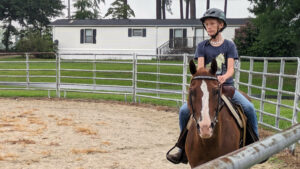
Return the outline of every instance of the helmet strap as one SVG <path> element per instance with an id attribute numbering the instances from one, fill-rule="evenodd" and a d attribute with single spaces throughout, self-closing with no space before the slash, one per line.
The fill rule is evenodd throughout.
<path id="1" fill-rule="evenodd" d="M 221 31 L 217 30 L 216 34 L 212 35 L 211 38 L 211 39 L 215 39 L 219 33 Z"/>

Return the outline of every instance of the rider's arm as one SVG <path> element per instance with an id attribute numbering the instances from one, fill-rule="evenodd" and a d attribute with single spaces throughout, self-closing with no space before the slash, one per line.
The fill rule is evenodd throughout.
<path id="1" fill-rule="evenodd" d="M 227 71 L 224 75 L 220 76 L 218 76 L 218 79 L 221 84 L 225 82 L 228 78 L 232 77 L 234 73 L 234 59 L 232 58 L 228 58 L 227 63 L 228 61 L 227 67 Z"/>
<path id="2" fill-rule="evenodd" d="M 198 69 L 197 67 L 198 70 L 203 67 L 204 67 L 204 57 L 198 57 Z"/>

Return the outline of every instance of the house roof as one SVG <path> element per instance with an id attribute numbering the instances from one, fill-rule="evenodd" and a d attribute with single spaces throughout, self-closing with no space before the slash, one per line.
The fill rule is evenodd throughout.
<path id="1" fill-rule="evenodd" d="M 197 19 L 193 20 L 189 19 L 188 20 L 174 19 L 159 20 L 155 19 L 93 19 L 95 20 L 90 19 L 82 20 L 62 19 L 58 19 L 51 23 L 49 26 L 59 26 L 63 27 L 66 26 L 70 27 L 85 26 L 111 26 L 115 27 L 126 26 L 180 26 L 202 26 L 201 21 Z M 245 24 L 247 20 L 250 20 L 247 18 L 229 18 L 227 19 L 227 23 L 230 27 L 230 25 L 241 25 Z"/>

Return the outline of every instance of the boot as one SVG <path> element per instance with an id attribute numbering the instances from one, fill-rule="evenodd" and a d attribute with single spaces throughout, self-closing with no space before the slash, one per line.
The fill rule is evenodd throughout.
<path id="1" fill-rule="evenodd" d="M 183 150 L 179 149 L 179 151 L 177 153 L 173 154 L 167 154 L 167 156 L 166 156 L 169 161 L 175 164 L 177 164 L 182 163 L 187 164 L 188 161 L 185 153 Z"/>
<path id="2" fill-rule="evenodd" d="M 176 164 L 182 163 L 187 164 L 188 161 L 184 150 L 185 146 L 185 142 L 188 131 L 186 128 L 182 131 L 181 132 L 179 138 L 176 144 L 167 152 L 166 156 L 167 160 L 168 160 L 173 163 Z M 168 154 L 176 147 L 180 148 L 179 149 L 177 153 L 173 154 Z"/>

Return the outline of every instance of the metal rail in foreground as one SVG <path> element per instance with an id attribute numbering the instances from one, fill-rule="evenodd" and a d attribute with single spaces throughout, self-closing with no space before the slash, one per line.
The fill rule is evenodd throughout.
<path id="1" fill-rule="evenodd" d="M 209 162 L 196 167 L 193 169 L 208 169 L 206 168 L 213 169 L 241 169 L 248 168 L 279 152 L 280 151 L 294 143 L 300 140 L 300 124 L 298 124 L 286 130 L 269 137 L 259 142 L 250 145 L 218 158 Z"/>

